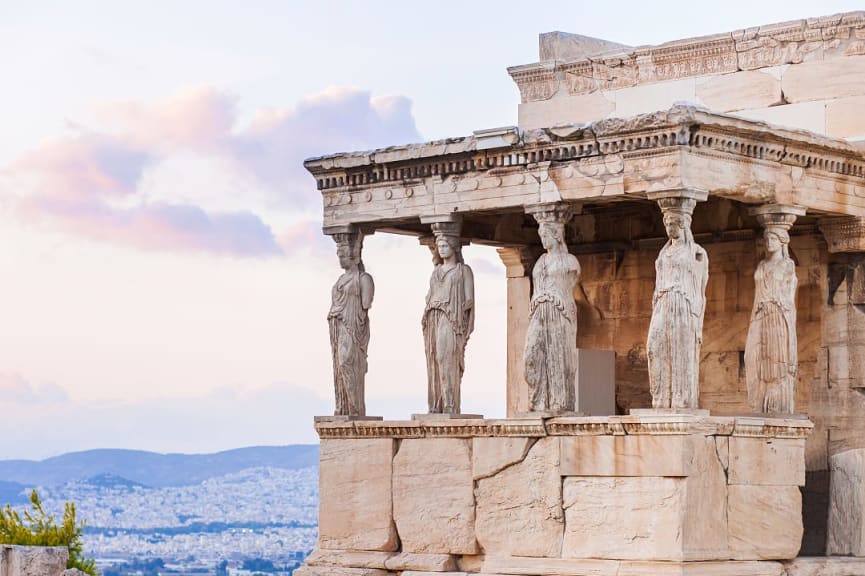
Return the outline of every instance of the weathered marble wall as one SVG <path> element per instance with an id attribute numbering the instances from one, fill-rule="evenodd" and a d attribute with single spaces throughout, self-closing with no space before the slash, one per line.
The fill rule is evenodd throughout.
<path id="1" fill-rule="evenodd" d="M 322 489 L 318 548 L 296 574 L 310 576 L 440 573 L 597 575 L 678 573 L 726 575 L 779 576 L 784 572 L 778 561 L 796 558 L 802 535 L 800 486 L 805 482 L 804 449 L 810 421 L 799 419 L 667 415 L 492 420 L 318 423 L 323 456 L 321 462 Z M 377 476 L 376 481 L 361 481 L 362 469 Z M 375 539 L 366 538 L 366 533 L 383 535 Z M 356 537 L 347 539 L 346 526 Z"/>
<path id="2" fill-rule="evenodd" d="M 865 122 L 860 111 L 865 99 L 865 12 L 850 13 L 782 23 L 640 48 L 598 46 L 595 39 L 559 33 L 541 34 L 540 62 L 508 69 L 520 89 L 519 124 L 522 128 L 544 127 L 567 122 L 586 122 L 612 117 L 626 117 L 668 107 L 678 101 L 694 102 L 718 112 L 733 112 L 744 117 L 839 137 L 859 139 L 865 137 Z"/>

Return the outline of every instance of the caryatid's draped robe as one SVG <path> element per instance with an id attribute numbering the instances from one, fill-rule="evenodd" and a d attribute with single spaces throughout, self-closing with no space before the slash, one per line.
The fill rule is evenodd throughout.
<path id="1" fill-rule="evenodd" d="M 662 249 L 656 261 L 656 280 L 653 298 L 653 309 L 647 342 L 648 363 L 651 394 L 654 408 L 697 408 L 699 392 L 699 364 L 705 304 L 705 289 L 708 277 L 708 259 L 705 250 L 691 240 L 684 240 L 679 243 L 668 242 Z"/>
<path id="2" fill-rule="evenodd" d="M 372 278 L 368 273 L 355 269 L 343 273 L 332 288 L 332 304 L 328 317 L 332 355 L 336 406 L 335 415 L 365 416 L 364 386 L 367 369 L 367 350 L 370 337 L 368 310 L 372 300 L 373 284 Z"/>
<path id="3" fill-rule="evenodd" d="M 798 283 L 794 262 L 788 256 L 776 262 L 765 260 L 760 262 L 755 273 L 755 301 L 746 342 L 745 359 L 747 387 L 751 406 L 758 412 L 794 413 L 794 388 L 797 366 L 797 349 L 795 297 Z"/>
<path id="4" fill-rule="evenodd" d="M 474 303 L 466 294 L 473 294 L 473 274 L 468 266 L 459 262 L 451 266 L 440 264 L 436 265 L 431 276 L 422 323 L 426 354 L 428 381 L 429 413 L 460 414 L 460 386 L 464 368 L 465 347 L 474 328 Z"/>
<path id="5" fill-rule="evenodd" d="M 577 332 L 577 309 L 574 297 L 574 291 L 580 276 L 578 259 L 566 251 L 560 253 L 546 253 L 540 256 L 533 268 L 533 296 L 530 303 L 530 312 L 525 351 L 525 377 L 529 391 L 529 411 L 568 412 L 575 410 L 575 383 L 577 356 L 576 342 Z"/>

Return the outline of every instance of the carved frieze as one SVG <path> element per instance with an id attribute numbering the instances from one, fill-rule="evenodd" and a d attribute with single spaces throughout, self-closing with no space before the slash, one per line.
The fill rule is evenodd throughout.
<path id="1" fill-rule="evenodd" d="M 835 17 L 796 21 L 667 43 L 656 46 L 623 51 L 613 56 L 591 57 L 574 61 L 547 61 L 509 68 L 509 72 L 519 87 L 523 103 L 550 99 L 558 90 L 557 72 L 564 72 L 568 94 L 585 94 L 599 90 L 611 90 L 641 84 L 750 70 L 814 60 L 861 54 L 865 51 L 865 20 L 859 12 Z"/>
<path id="2" fill-rule="evenodd" d="M 764 438 L 806 438 L 814 425 L 805 418 L 755 417 L 713 417 L 683 414 L 670 414 L 651 416 L 617 416 L 601 417 L 571 416 L 547 418 L 513 418 L 507 419 L 432 421 L 355 421 L 347 422 L 317 421 L 315 428 L 321 439 L 412 438 L 532 437 L 559 436 L 681 435 L 698 433 L 708 435 Z"/>
<path id="3" fill-rule="evenodd" d="M 706 170 L 718 170 L 717 176 L 703 184 L 715 193 L 752 202 L 794 202 L 822 212 L 841 214 L 865 213 L 865 162 L 857 147 L 833 139 L 783 129 L 686 106 L 674 106 L 671 110 L 622 119 L 601 120 L 592 124 L 519 131 L 519 140 L 509 146 L 477 150 L 478 140 L 474 137 L 367 152 L 363 163 L 357 153 L 308 160 L 305 165 L 315 175 L 324 200 L 324 225 L 387 222 L 430 216 L 440 212 L 516 209 L 540 200 L 576 199 L 642 194 L 687 184 L 681 178 L 705 179 Z M 777 190 L 789 190 L 789 178 L 795 178 L 799 184 L 783 197 L 776 197 Z M 670 154 L 675 148 L 691 154 Z M 571 190 L 572 196 L 561 196 L 561 190 Z M 724 185 L 722 179 L 739 179 Z"/>
<path id="4" fill-rule="evenodd" d="M 832 218 L 824 218 L 819 221 L 819 227 L 827 241 L 829 253 L 855 252 L 865 252 L 865 217 L 834 217 Z"/>

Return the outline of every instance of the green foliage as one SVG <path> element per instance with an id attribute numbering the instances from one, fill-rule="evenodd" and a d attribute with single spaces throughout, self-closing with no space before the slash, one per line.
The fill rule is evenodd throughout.
<path id="1" fill-rule="evenodd" d="M 75 517 L 76 511 L 74 503 L 69 502 L 65 504 L 62 523 L 58 525 L 53 515 L 47 515 L 37 493 L 34 489 L 30 497 L 31 509 L 24 512 L 23 517 L 9 505 L 0 510 L 0 544 L 35 546 L 66 546 L 70 552 L 67 568 L 76 568 L 92 576 L 99 576 L 94 560 L 83 557 L 83 544 L 81 539 L 84 523 L 78 524 Z"/>

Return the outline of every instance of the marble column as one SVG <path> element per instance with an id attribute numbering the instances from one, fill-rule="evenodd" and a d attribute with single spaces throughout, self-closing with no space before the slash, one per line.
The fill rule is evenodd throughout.
<path id="1" fill-rule="evenodd" d="M 524 369 L 524 353 L 529 314 L 529 305 L 531 298 L 531 270 L 541 251 L 537 246 L 520 246 L 499 248 L 498 253 L 506 269 L 507 289 L 507 362 L 506 370 L 507 382 L 507 418 L 528 411 L 528 392 Z"/>
<path id="2" fill-rule="evenodd" d="M 755 296 L 745 349 L 745 367 L 748 396 L 751 408 L 758 413 L 792 414 L 794 410 L 795 386 L 798 364 L 798 347 L 796 313 L 796 295 L 798 284 L 795 264 L 789 254 L 789 231 L 798 216 L 804 215 L 805 209 L 801 207 L 776 204 L 767 204 L 750 209 L 764 229 L 765 256 L 758 264 L 754 275 L 755 283 Z"/>
<path id="3" fill-rule="evenodd" d="M 688 190 L 674 190 L 651 194 L 648 198 L 656 200 L 663 213 L 664 225 L 669 239 L 657 256 L 655 288 L 653 295 L 653 309 L 647 341 L 647 348 L 650 390 L 654 409 L 677 409 L 694 410 L 698 408 L 699 392 L 699 368 L 705 301 L 705 291 L 708 278 L 708 258 L 705 250 L 694 241 L 691 229 L 691 218 L 697 201 L 706 199 L 707 193 Z"/>

